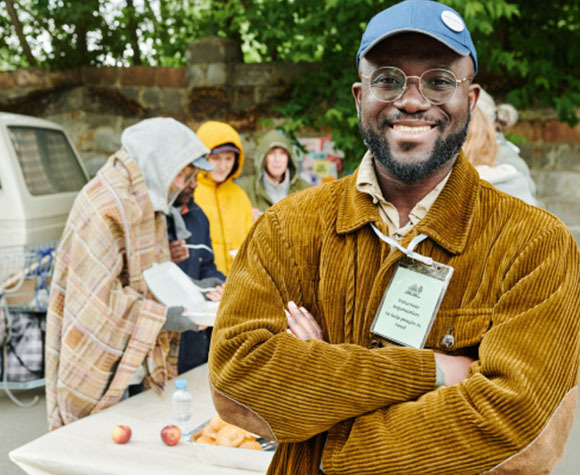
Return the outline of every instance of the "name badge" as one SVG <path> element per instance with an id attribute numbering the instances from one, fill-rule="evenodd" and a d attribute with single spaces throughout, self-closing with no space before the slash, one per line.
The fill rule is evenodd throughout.
<path id="1" fill-rule="evenodd" d="M 453 273 L 452 267 L 432 260 L 413 251 L 413 247 L 427 236 L 421 234 L 408 249 L 401 248 L 399 244 L 382 234 L 373 226 L 374 230 L 381 239 L 392 242 L 406 254 L 398 263 L 392 278 L 383 296 L 371 327 L 371 333 L 404 346 L 416 348 L 423 348 Z"/>

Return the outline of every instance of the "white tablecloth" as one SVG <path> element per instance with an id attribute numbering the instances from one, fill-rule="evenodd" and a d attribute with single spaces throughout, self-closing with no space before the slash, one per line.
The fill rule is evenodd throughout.
<path id="1" fill-rule="evenodd" d="M 191 444 L 182 440 L 174 447 L 165 446 L 160 437 L 160 431 L 166 425 L 171 424 L 171 407 L 170 398 L 175 386 L 172 380 L 167 386 L 162 398 L 150 390 L 126 400 L 97 414 L 82 419 L 49 433 L 10 452 L 9 458 L 28 474 L 96 475 L 161 474 L 183 475 L 202 474 L 249 474 L 248 469 L 256 473 L 264 473 L 272 456 L 272 452 L 266 452 Z M 209 391 L 207 364 L 181 375 L 188 381 L 188 388 L 193 396 L 193 427 L 202 424 L 215 414 Z M 132 437 L 129 443 L 124 445 L 115 444 L 111 438 L 112 429 L 117 424 L 128 425 L 132 430 Z"/>

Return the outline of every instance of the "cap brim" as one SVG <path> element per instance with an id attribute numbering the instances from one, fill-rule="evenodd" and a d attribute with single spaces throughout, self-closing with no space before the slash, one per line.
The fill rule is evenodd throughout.
<path id="1" fill-rule="evenodd" d="M 202 170 L 207 171 L 211 171 L 215 168 L 210 163 L 205 157 L 201 157 L 196 159 L 192 162 L 193 165 Z"/>
<path id="2" fill-rule="evenodd" d="M 217 154 L 225 152 L 233 152 L 237 154 L 241 153 L 240 152 L 240 149 L 234 146 L 226 145 L 224 146 L 219 146 L 215 147 L 211 150 L 210 154 Z"/>

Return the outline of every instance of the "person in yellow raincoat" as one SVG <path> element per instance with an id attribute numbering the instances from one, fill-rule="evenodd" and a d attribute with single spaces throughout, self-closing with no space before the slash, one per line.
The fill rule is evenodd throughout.
<path id="1" fill-rule="evenodd" d="M 215 169 L 209 172 L 202 171 L 197 178 L 198 184 L 194 194 L 194 200 L 202 209 L 210 221 L 210 235 L 214 252 L 214 260 L 218 270 L 224 274 L 228 274 L 236 252 L 243 242 L 253 223 L 251 202 L 244 190 L 232 181 L 242 173 L 245 154 L 238 132 L 228 124 L 216 121 L 208 121 L 201 125 L 197 132 L 198 137 L 211 152 L 208 159 Z"/>

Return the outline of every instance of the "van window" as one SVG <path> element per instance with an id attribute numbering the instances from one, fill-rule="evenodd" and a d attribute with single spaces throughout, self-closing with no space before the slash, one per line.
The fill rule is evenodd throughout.
<path id="1" fill-rule="evenodd" d="M 27 127 L 13 126 L 9 128 L 11 139 L 19 161 L 26 185 L 31 195 L 35 196 L 65 192 L 79 191 L 86 184 L 87 180 L 68 141 L 62 132 L 57 130 Z"/>

